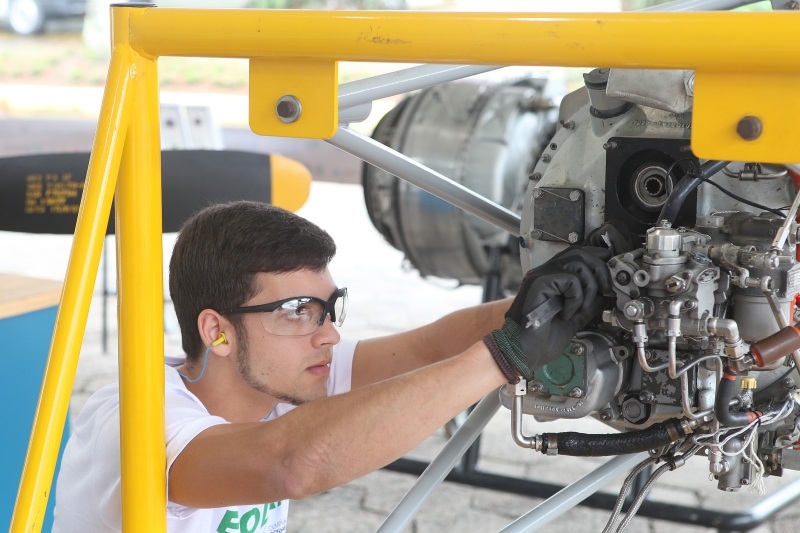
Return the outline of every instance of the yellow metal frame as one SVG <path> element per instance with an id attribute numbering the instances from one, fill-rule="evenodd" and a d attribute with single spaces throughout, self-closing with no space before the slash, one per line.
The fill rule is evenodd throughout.
<path id="1" fill-rule="evenodd" d="M 122 515 L 124 532 L 165 532 L 166 493 L 163 406 L 163 349 L 160 168 L 157 63 L 159 56 L 234 57 L 256 59 L 268 77 L 270 64 L 280 65 L 280 91 L 305 91 L 311 80 L 324 78 L 330 93 L 314 96 L 329 105 L 327 112 L 308 111 L 305 136 L 331 136 L 336 126 L 336 84 L 329 81 L 337 60 L 461 64 L 589 66 L 696 70 L 695 116 L 692 143 L 699 157 L 737 159 L 783 162 L 800 162 L 798 83 L 800 72 L 799 12 L 718 13 L 519 14 L 246 10 L 194 10 L 112 6 L 112 57 L 57 322 L 10 531 L 14 533 L 37 533 L 41 528 L 70 396 L 112 199 L 116 192 L 119 294 Z M 764 124 L 763 141 L 744 141 L 734 136 L 736 121 L 746 115 L 760 116 Z M 288 125 L 269 120 L 259 132 L 293 136 Z"/>

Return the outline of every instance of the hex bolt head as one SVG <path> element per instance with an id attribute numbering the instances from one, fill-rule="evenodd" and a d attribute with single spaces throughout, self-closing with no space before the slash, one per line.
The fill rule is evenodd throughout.
<path id="1" fill-rule="evenodd" d="M 583 353 L 584 349 L 582 345 L 578 344 L 573 344 L 573 345 L 570 350 L 570 353 L 574 355 L 580 355 Z"/>
<path id="2" fill-rule="evenodd" d="M 616 148 L 617 147 L 617 143 L 613 141 L 609 142 L 607 142 L 602 145 L 602 148 L 605 150 L 611 150 Z"/>
<path id="3" fill-rule="evenodd" d="M 541 174 L 537 172 L 535 172 L 531 174 L 529 178 L 532 181 L 537 181 L 541 179 Z"/>
<path id="4" fill-rule="evenodd" d="M 533 193 L 534 198 L 540 198 L 544 195 L 544 191 L 538 188 L 534 190 Z"/>
<path id="5" fill-rule="evenodd" d="M 570 232 L 568 236 L 568 241 L 571 243 L 575 243 L 579 240 L 579 236 L 578 233 L 574 232 Z"/>
<path id="6" fill-rule="evenodd" d="M 535 381 L 529 385 L 528 388 L 531 392 L 540 392 L 544 389 L 544 385 L 541 382 Z"/>
<path id="7" fill-rule="evenodd" d="M 639 400 L 644 403 L 652 403 L 655 399 L 653 392 L 647 391 L 646 390 L 639 393 Z"/>
<path id="8" fill-rule="evenodd" d="M 581 388 L 579 387 L 575 387 L 569 392 L 569 396 L 573 398 L 578 398 L 582 396 L 583 392 Z"/>
<path id="9" fill-rule="evenodd" d="M 281 121 L 288 124 L 296 122 L 300 117 L 302 113 L 302 106 L 299 100 L 294 95 L 286 95 L 279 99 L 276 105 L 276 114 Z"/>
<path id="10" fill-rule="evenodd" d="M 758 117 L 752 116 L 746 116 L 741 119 L 737 125 L 736 130 L 739 136 L 744 140 L 751 141 L 758 139 L 761 135 L 763 131 L 763 126 L 761 121 Z"/>
<path id="11" fill-rule="evenodd" d="M 574 190 L 569 193 L 569 199 L 574 202 L 579 200 L 581 196 L 580 192 L 576 190 Z"/>
<path id="12" fill-rule="evenodd" d="M 611 420 L 613 415 L 609 409 L 606 409 L 602 411 L 601 410 L 600 417 L 602 421 L 609 421 Z"/>
<path id="13" fill-rule="evenodd" d="M 551 156 L 548 154 L 544 154 L 541 158 L 542 162 L 547 163 L 551 161 Z"/>

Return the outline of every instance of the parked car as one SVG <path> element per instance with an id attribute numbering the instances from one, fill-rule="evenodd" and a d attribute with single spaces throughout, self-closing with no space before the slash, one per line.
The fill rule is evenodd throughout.
<path id="1" fill-rule="evenodd" d="M 0 21 L 8 24 L 14 32 L 24 35 L 38 33 L 42 31 L 47 20 L 61 18 L 80 16 L 84 16 L 86 12 L 86 0 L 0 0 Z"/>

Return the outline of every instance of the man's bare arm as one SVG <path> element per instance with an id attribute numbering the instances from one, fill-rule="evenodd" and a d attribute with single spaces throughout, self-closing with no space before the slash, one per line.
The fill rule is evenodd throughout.
<path id="1" fill-rule="evenodd" d="M 459 355 L 416 371 L 344 394 L 310 402 L 271 422 L 223 425 L 210 428 L 196 437 L 177 458 L 171 467 L 168 488 L 170 501 L 191 507 L 203 508 L 262 503 L 290 498 L 301 499 L 350 481 L 377 469 L 402 456 L 439 428 L 454 415 L 471 405 L 506 381 L 484 344 L 478 343 Z"/>
<path id="2" fill-rule="evenodd" d="M 513 299 L 506 299 L 456 311 L 428 325 L 403 333 L 359 341 L 354 355 L 352 375 L 352 388 L 354 389 L 390 378 L 457 355 L 481 339 L 492 330 L 502 326 L 505 314 Z"/>

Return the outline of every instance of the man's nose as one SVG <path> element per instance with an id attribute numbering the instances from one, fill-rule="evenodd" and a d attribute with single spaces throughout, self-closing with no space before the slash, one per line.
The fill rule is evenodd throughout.
<path id="1" fill-rule="evenodd" d="M 341 337 L 336 327 L 330 318 L 330 315 L 326 315 L 325 319 L 322 325 L 312 338 L 312 343 L 316 349 L 328 345 L 337 345 Z"/>

